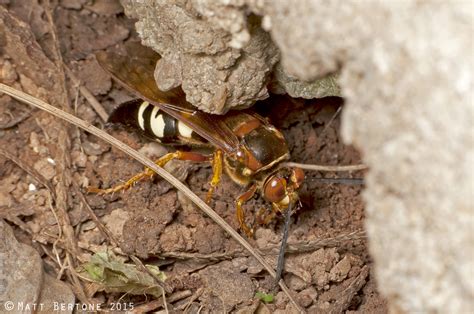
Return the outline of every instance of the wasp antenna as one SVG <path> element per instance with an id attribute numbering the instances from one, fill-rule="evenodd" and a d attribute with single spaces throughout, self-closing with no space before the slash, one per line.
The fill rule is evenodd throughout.
<path id="1" fill-rule="evenodd" d="M 167 107 L 174 110 L 181 112 L 189 113 L 191 114 L 195 114 L 197 110 L 193 109 L 185 108 L 181 106 L 177 106 L 172 104 L 165 103 L 167 104 L 161 104 L 162 106 Z"/>
<path id="2" fill-rule="evenodd" d="M 282 237 L 281 244 L 278 256 L 276 272 L 275 281 L 275 289 L 277 288 L 280 280 L 282 276 L 282 274 L 284 267 L 284 259 L 286 248 L 288 238 L 291 219 L 292 210 L 291 205 L 291 201 L 290 204 L 288 208 L 285 213 L 285 217 L 284 228 Z"/>

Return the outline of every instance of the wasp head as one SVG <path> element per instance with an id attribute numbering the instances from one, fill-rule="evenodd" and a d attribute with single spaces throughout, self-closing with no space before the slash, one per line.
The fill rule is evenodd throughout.
<path id="1" fill-rule="evenodd" d="M 262 187 L 262 196 L 280 211 L 280 212 L 288 208 L 291 208 L 299 199 L 297 191 L 303 182 L 304 180 L 304 172 L 299 168 L 280 168 L 274 173 L 268 176 L 265 180 Z"/>

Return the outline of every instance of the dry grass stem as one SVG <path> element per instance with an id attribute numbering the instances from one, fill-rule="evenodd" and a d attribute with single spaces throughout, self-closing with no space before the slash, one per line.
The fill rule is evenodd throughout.
<path id="1" fill-rule="evenodd" d="M 364 170 L 368 168 L 366 165 L 362 164 L 354 165 L 338 166 L 324 165 L 304 164 L 292 162 L 286 162 L 282 165 L 289 167 L 297 167 L 305 170 L 320 171 L 335 172 L 356 171 Z"/>
<path id="2" fill-rule="evenodd" d="M 81 85 L 79 80 L 69 68 L 64 64 L 63 66 L 67 74 L 73 83 L 79 87 L 79 91 L 82 95 L 89 103 L 91 106 L 102 120 L 102 121 L 106 122 L 108 119 L 108 114 L 100 103 L 89 90 L 85 87 Z"/>

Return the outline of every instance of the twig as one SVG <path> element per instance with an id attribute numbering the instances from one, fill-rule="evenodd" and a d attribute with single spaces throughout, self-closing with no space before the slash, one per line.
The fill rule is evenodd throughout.
<path id="1" fill-rule="evenodd" d="M 178 310 L 183 310 L 184 313 L 188 313 L 187 311 L 188 309 L 194 301 L 198 299 L 203 293 L 204 292 L 204 288 L 202 287 L 200 287 L 189 299 L 186 303 L 181 306 L 179 306 L 175 309 Z"/>
<path id="2" fill-rule="evenodd" d="M 81 128 L 90 133 L 95 135 L 130 156 L 155 172 L 171 184 L 177 189 L 183 193 L 205 213 L 241 245 L 246 249 L 261 263 L 271 276 L 275 278 L 276 274 L 273 269 L 256 250 L 202 200 L 186 186 L 169 173 L 149 159 L 142 154 L 131 148 L 125 144 L 87 122 L 76 117 L 23 92 L 19 91 L 4 84 L 0 83 L 0 91 L 5 93 L 25 103 L 32 105 Z M 287 295 L 297 309 L 301 312 L 303 311 L 292 297 L 283 281 L 280 281 L 280 286 Z"/>
<path id="3" fill-rule="evenodd" d="M 15 126 L 19 123 L 26 119 L 30 116 L 31 112 L 32 111 L 26 111 L 20 114 L 15 118 L 12 117 L 12 121 L 11 119 L 9 122 L 2 124 L 0 124 L 0 129 L 6 129 L 11 128 Z"/>
<path id="4" fill-rule="evenodd" d="M 366 264 L 361 270 L 359 275 L 352 281 L 348 287 L 341 292 L 342 296 L 332 305 L 331 309 L 329 309 L 328 313 L 334 314 L 338 313 L 342 313 L 349 307 L 350 303 L 355 295 L 364 285 L 366 283 L 369 272 L 369 268 Z"/>
<path id="5" fill-rule="evenodd" d="M 55 199 L 55 194 L 54 189 L 50 182 L 43 176 L 32 167 L 20 159 L 9 152 L 1 148 L 0 149 L 0 155 L 2 155 L 13 162 L 22 169 L 37 180 L 38 182 L 48 189 L 51 194 L 51 198 Z"/>
<path id="6" fill-rule="evenodd" d="M 237 250 L 232 252 L 203 254 L 198 253 L 176 252 L 178 251 L 167 252 L 161 252 L 159 257 L 181 260 L 193 260 L 198 263 L 202 263 L 200 262 L 206 263 L 219 262 L 219 261 L 232 259 L 236 257 L 245 257 L 249 255 L 249 254 L 240 250 Z"/>
<path id="7" fill-rule="evenodd" d="M 142 263 L 140 259 L 133 255 L 130 255 L 131 260 L 136 264 L 137 268 L 143 272 L 148 274 L 149 275 L 153 278 L 157 285 L 161 287 L 164 292 L 165 290 L 167 294 L 171 292 L 171 288 L 164 282 L 159 278 L 152 272 Z"/>
<path id="8" fill-rule="evenodd" d="M 363 178 L 323 178 L 317 177 L 315 178 L 310 178 L 305 181 L 309 182 L 310 181 L 318 183 L 329 184 L 333 184 L 354 185 L 364 185 L 365 183 Z"/>
<path id="9" fill-rule="evenodd" d="M 91 92 L 85 87 L 81 85 L 79 80 L 69 68 L 64 64 L 63 65 L 64 69 L 65 69 L 67 74 L 75 85 L 79 86 L 79 90 L 83 97 L 88 101 L 91 106 L 96 112 L 101 119 L 105 122 L 108 120 L 108 116 L 109 116 L 101 104 L 97 100 Z"/>
<path id="10" fill-rule="evenodd" d="M 288 243 L 286 251 L 288 253 L 299 253 L 312 252 L 322 248 L 335 247 L 340 246 L 342 242 L 348 241 L 352 241 L 361 240 L 366 238 L 366 233 L 364 230 L 360 230 L 345 234 L 343 234 L 329 238 L 312 241 L 304 241 L 296 243 Z M 278 245 L 270 245 L 259 250 L 265 253 L 273 252 L 273 254 L 276 254 L 278 249 Z"/>
<path id="11" fill-rule="evenodd" d="M 43 260 L 46 262 L 44 263 L 48 263 L 52 268 L 56 270 L 56 273 L 59 273 L 61 266 L 56 260 L 56 258 L 53 254 L 46 246 L 46 245 L 39 243 L 40 247 L 41 247 L 43 252 L 51 261 L 50 262 L 47 258 Z"/>
<path id="12" fill-rule="evenodd" d="M 152 312 L 163 305 L 163 300 L 161 297 L 160 299 L 151 301 L 149 302 L 135 307 L 132 312 L 137 314 L 146 313 Z M 189 290 L 185 290 L 183 291 L 179 291 L 172 294 L 167 298 L 168 302 L 171 303 L 178 301 L 179 301 L 188 297 L 192 296 L 192 292 Z"/>
<path id="13" fill-rule="evenodd" d="M 68 264 L 69 265 L 68 270 L 69 271 L 67 274 L 72 285 L 71 286 L 76 296 L 82 303 L 87 304 L 92 304 L 92 303 L 86 295 L 84 291 L 84 289 L 79 278 L 80 278 L 75 270 L 74 265 L 72 261 L 70 253 L 66 252 L 66 256 Z"/>
<path id="14" fill-rule="evenodd" d="M 90 217 L 98 228 L 109 241 L 110 243 L 116 247 L 118 247 L 118 242 L 112 234 L 102 223 L 95 214 L 94 212 L 87 201 L 84 195 L 80 189 L 75 181 L 73 181 L 73 186 L 77 195 L 79 196 L 81 202 L 82 202 Z"/>
<path id="15" fill-rule="evenodd" d="M 322 131 L 319 135 L 320 138 L 325 132 L 326 132 L 329 127 L 333 122 L 337 116 L 338 116 L 341 111 L 343 106 L 341 105 L 336 111 L 327 123 Z"/>
<path id="16" fill-rule="evenodd" d="M 281 165 L 283 165 L 289 167 L 296 167 L 307 170 L 320 171 L 342 172 L 345 171 L 355 171 L 364 170 L 368 168 L 366 165 L 362 164 L 354 165 L 338 166 L 322 165 L 304 164 L 292 162 L 286 162 Z"/>
<path id="17" fill-rule="evenodd" d="M 164 308 L 166 314 L 169 314 L 168 306 L 167 304 L 165 291 L 163 289 L 162 292 L 162 297 Z"/>
<path id="18" fill-rule="evenodd" d="M 25 207 L 23 204 L 15 204 L 13 205 L 0 205 L 0 219 L 4 219 L 9 221 L 17 226 L 24 231 L 29 234 L 32 234 L 32 232 L 25 222 L 24 222 L 19 218 L 18 217 L 19 215 Z"/>
<path id="19" fill-rule="evenodd" d="M 75 262 L 78 258 L 79 254 L 79 250 L 77 242 L 68 212 L 70 195 L 69 194 L 70 181 L 72 177 L 71 172 L 71 158 L 70 154 L 71 148 L 71 143 L 67 125 L 60 121 L 59 126 L 65 125 L 59 129 L 57 140 L 57 145 L 58 151 L 56 155 L 58 175 L 58 181 L 56 185 L 56 205 L 58 217 L 61 224 L 58 223 L 59 228 L 62 229 L 66 240 L 66 247 L 67 249 L 66 256 L 69 266 L 67 270 L 70 276 L 72 285 L 75 287 L 77 297 L 83 302 L 86 301 L 90 303 L 86 295 L 82 284 L 75 269 Z M 53 9 L 50 4 L 50 0 L 44 1 L 45 13 L 48 20 L 53 41 L 53 47 L 54 61 L 58 75 L 52 79 L 59 80 L 58 89 L 53 95 L 55 105 L 61 106 L 64 111 L 71 111 L 71 105 L 69 100 L 68 89 L 66 83 L 66 76 L 63 64 L 63 58 L 61 53 L 59 40 L 57 34 L 57 30 L 53 16 Z"/>
<path id="20" fill-rule="evenodd" d="M 341 246 L 343 242 L 362 240 L 366 238 L 366 234 L 364 230 L 359 230 L 329 238 L 310 241 L 302 241 L 294 243 L 288 243 L 285 252 L 299 254 L 301 253 L 312 252 L 322 248 L 336 247 Z M 180 260 L 184 260 L 191 259 L 200 262 L 215 262 L 232 259 L 238 257 L 245 257 L 249 256 L 249 253 L 240 250 L 236 250 L 232 252 L 205 254 L 181 252 L 164 252 L 160 253 L 160 257 L 177 259 Z M 280 244 L 270 244 L 258 250 L 264 255 L 275 255 L 279 254 Z"/>

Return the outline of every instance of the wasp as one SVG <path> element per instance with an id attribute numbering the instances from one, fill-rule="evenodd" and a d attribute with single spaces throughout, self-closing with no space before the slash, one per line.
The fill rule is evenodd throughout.
<path id="1" fill-rule="evenodd" d="M 142 134 L 161 143 L 171 145 L 186 145 L 194 147 L 207 147 L 213 149 L 213 153 L 207 155 L 196 152 L 179 150 L 165 155 L 155 162 L 161 167 L 173 159 L 211 163 L 213 172 L 207 197 L 208 202 L 220 180 L 223 170 L 235 183 L 247 189 L 236 200 L 236 214 L 241 230 L 251 238 L 254 229 L 246 224 L 243 204 L 258 193 L 267 201 L 271 203 L 272 209 L 269 214 L 263 215 L 258 212 L 258 220 L 262 223 L 267 223 L 277 214 L 293 208 L 299 201 L 297 191 L 305 179 L 302 169 L 285 167 L 282 163 L 290 158 L 289 149 L 283 134 L 266 119 L 251 110 L 231 111 L 224 115 L 214 115 L 198 110 L 187 101 L 184 92 L 180 87 L 167 91 L 161 91 L 156 85 L 154 75 L 155 66 L 160 56 L 150 49 L 140 46 L 139 50 L 129 51 L 126 56 L 115 53 L 101 52 L 95 54 L 99 64 L 120 84 L 132 92 L 138 99 L 123 103 L 116 108 L 109 117 L 109 122 L 125 124 L 140 130 Z M 99 193 L 110 193 L 129 188 L 137 181 L 146 176 L 152 176 L 151 170 L 137 175 L 121 185 L 107 189 L 91 189 Z"/>

